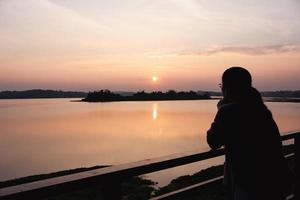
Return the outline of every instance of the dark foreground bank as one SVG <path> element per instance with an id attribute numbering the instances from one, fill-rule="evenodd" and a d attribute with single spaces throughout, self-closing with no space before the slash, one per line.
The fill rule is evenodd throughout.
<path id="1" fill-rule="evenodd" d="M 181 176 L 172 180 L 169 184 L 163 187 L 158 188 L 156 183 L 142 176 L 125 179 L 122 184 L 122 192 L 123 200 L 145 200 L 150 198 L 156 196 L 171 192 L 197 183 L 214 178 L 223 174 L 223 165 L 218 165 L 200 171 L 191 175 L 187 175 Z M 106 167 L 108 166 L 96 166 L 88 168 L 80 168 L 62 171 L 46 174 L 36 175 L 0 182 L 0 188 L 7 187 L 30 182 L 71 174 L 87 171 L 100 168 Z M 58 196 L 46 198 L 48 200 L 96 200 L 98 197 L 99 187 L 91 187 L 87 186 L 79 190 L 75 190 L 69 193 L 63 193 Z M 212 200 L 225 200 L 225 191 L 221 183 L 217 185 L 214 185 L 200 192 L 192 195 L 194 196 L 185 197 L 185 200 L 203 199 Z M 294 152 L 294 145 L 284 146 L 284 154 L 286 155 Z M 294 161 L 293 157 L 289 157 L 288 160 L 289 165 L 292 171 L 294 171 Z"/>

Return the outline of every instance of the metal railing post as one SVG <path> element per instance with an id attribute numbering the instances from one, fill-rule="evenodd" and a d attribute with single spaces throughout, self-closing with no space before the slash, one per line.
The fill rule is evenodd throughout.
<path id="1" fill-rule="evenodd" d="M 111 179 L 111 180 L 104 181 L 100 187 L 100 189 L 98 197 L 99 200 L 120 200 L 122 199 L 122 195 L 121 180 L 117 179 Z"/>
<path id="2" fill-rule="evenodd" d="M 298 133 L 295 138 L 295 170 L 296 178 L 295 195 L 295 199 L 300 199 L 300 134 Z"/>

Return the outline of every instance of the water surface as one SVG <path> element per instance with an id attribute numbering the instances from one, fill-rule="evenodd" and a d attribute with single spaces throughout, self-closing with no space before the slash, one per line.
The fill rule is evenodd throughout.
<path id="1" fill-rule="evenodd" d="M 206 131 L 210 126 L 216 111 L 217 100 L 180 101 L 134 102 L 93 103 L 71 102 L 71 99 L 31 99 L 27 100 L 0 100 L 0 125 L 1 129 L 0 136 L 0 181 L 34 174 L 45 173 L 66 169 L 99 165 L 107 165 L 124 163 L 193 150 L 205 151 L 209 149 L 206 143 Z M 267 103 L 273 114 L 282 132 L 299 129 L 300 113 L 300 104 L 294 103 Z M 166 184 L 171 178 L 186 173 L 191 173 L 197 170 L 222 161 L 222 157 L 205 162 L 189 165 L 160 173 L 151 174 L 150 177 L 158 181 L 162 184 Z"/>

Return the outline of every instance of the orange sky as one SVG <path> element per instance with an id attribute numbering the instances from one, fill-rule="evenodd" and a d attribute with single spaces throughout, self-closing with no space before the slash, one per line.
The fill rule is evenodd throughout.
<path id="1" fill-rule="evenodd" d="M 177 0 L 154 1 L 138 0 L 105 0 L 101 1 L 91 0 L 87 1 L 79 0 L 1 0 L 0 5 L 0 90 L 18 90 L 35 88 L 73 90 L 93 90 L 105 88 L 113 90 L 166 90 L 170 89 L 185 90 L 218 90 L 218 84 L 222 73 L 228 66 L 244 66 L 252 72 L 255 86 L 262 90 L 299 89 L 300 81 L 298 77 L 300 73 L 300 21 L 300 4 L 296 1 L 291 0 L 285 1 L 276 0 L 269 3 L 256 0 L 249 2 L 231 0 L 224 2 L 215 1 Z M 157 82 L 151 81 L 154 75 L 159 78 Z"/>

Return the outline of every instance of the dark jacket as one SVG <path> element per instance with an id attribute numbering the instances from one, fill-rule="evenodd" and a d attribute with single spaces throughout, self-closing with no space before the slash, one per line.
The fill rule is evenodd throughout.
<path id="1" fill-rule="evenodd" d="M 278 128 L 270 112 L 260 99 L 257 101 L 243 101 L 239 103 L 231 103 L 221 106 L 210 128 L 207 133 L 207 142 L 212 149 L 217 149 L 224 145 L 226 154 L 225 155 L 226 170 L 224 175 L 227 183 L 233 188 L 237 186 L 246 190 L 256 191 L 260 192 L 265 190 L 270 187 L 271 191 L 286 193 L 285 187 L 290 187 L 290 176 L 287 165 L 282 152 L 282 145 Z"/>

